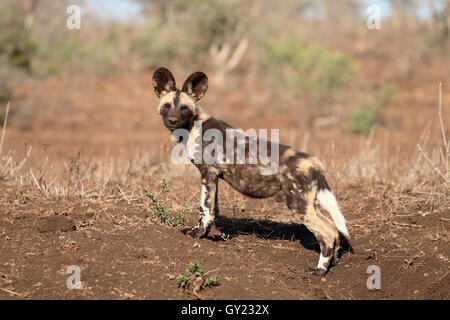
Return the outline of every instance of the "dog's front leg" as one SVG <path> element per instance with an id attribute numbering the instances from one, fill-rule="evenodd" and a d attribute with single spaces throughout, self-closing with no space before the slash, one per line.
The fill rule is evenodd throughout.
<path id="1" fill-rule="evenodd" d="M 218 206 L 217 205 L 217 199 L 218 175 L 214 171 L 210 170 L 204 170 L 206 171 L 201 173 L 202 188 L 201 193 L 201 199 L 199 211 L 200 211 L 200 218 L 198 224 L 192 228 L 187 231 L 187 234 L 193 237 L 201 237 L 205 235 L 209 232 L 214 221 L 216 212 L 213 212 L 213 197 L 215 203 L 214 207 Z"/>

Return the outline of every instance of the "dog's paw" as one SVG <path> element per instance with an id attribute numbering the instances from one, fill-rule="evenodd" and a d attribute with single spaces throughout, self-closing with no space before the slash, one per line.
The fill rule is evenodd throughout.
<path id="1" fill-rule="evenodd" d="M 306 273 L 314 275 L 321 276 L 325 275 L 327 273 L 327 269 L 321 268 L 315 268 L 309 267 L 305 269 L 305 271 Z"/>
<path id="2" fill-rule="evenodd" d="M 185 230 L 185 234 L 193 238 L 199 238 L 205 235 L 206 234 L 206 230 L 205 229 L 198 226 L 194 226 L 193 228 L 187 229 Z"/>

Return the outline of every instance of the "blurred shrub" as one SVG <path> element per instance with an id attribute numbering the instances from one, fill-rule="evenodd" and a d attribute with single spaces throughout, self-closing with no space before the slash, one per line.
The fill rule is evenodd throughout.
<path id="1" fill-rule="evenodd" d="M 263 66 L 271 82 L 275 85 L 277 90 L 284 88 L 291 90 L 296 96 L 301 95 L 312 95 L 315 99 L 319 106 L 329 102 L 346 87 L 357 69 L 356 63 L 348 56 L 325 48 L 317 45 L 308 45 L 292 37 L 289 37 L 281 40 L 271 39 L 265 42 L 263 46 Z"/>
<path id="2" fill-rule="evenodd" d="M 117 50 L 117 42 L 114 29 L 105 36 L 100 36 L 96 39 L 89 40 L 85 34 L 80 34 L 72 33 L 68 35 L 66 34 L 54 40 L 51 46 L 39 52 L 38 62 L 33 69 L 39 76 L 46 76 L 57 75 L 66 72 L 83 72 L 92 73 L 100 75 L 110 75 L 117 71 L 118 67 L 119 58 Z"/>
<path id="3" fill-rule="evenodd" d="M 32 65 L 38 49 L 37 43 L 31 30 L 25 23 L 25 16 L 18 5 L 12 4 L 0 5 L 0 104 L 3 104 L 12 99 L 13 95 L 14 83 L 17 82 L 17 71 L 28 72 L 32 72 Z M 4 113 L 0 114 L 0 127 L 3 123 Z"/>
<path id="4" fill-rule="evenodd" d="M 1 61 L 4 60 L 0 58 L 0 105 L 8 101 L 12 98 L 12 94 L 13 94 L 11 86 L 9 73 L 9 69 L 5 63 Z"/>
<path id="5" fill-rule="evenodd" d="M 0 111 L 0 127 L 3 127 L 5 119 L 6 114 L 5 111 L 1 110 L 3 111 Z"/>
<path id="6" fill-rule="evenodd" d="M 431 33 L 425 33 L 424 35 L 423 33 L 422 40 L 423 46 L 424 46 L 426 50 L 433 50 L 439 47 L 440 44 L 438 39 L 435 34 Z"/>
<path id="7" fill-rule="evenodd" d="M 161 65 L 170 65 L 175 59 L 179 58 L 186 59 L 180 56 L 184 53 L 185 43 L 179 41 L 177 34 L 170 35 L 170 31 L 164 28 L 163 24 L 159 20 L 158 22 L 151 24 L 144 33 L 136 37 L 131 40 L 131 47 L 132 51 L 138 53 L 142 60 L 145 67 L 153 69 L 154 68 Z"/>
<path id="8" fill-rule="evenodd" d="M 10 100 L 12 96 L 12 91 L 10 87 L 2 80 L 0 80 L 0 104 L 1 104 Z"/>
<path id="9" fill-rule="evenodd" d="M 368 135 L 376 122 L 379 121 L 380 115 L 382 110 L 396 100 L 399 94 L 398 88 L 392 84 L 386 83 L 375 89 L 373 93 L 373 102 L 367 102 L 349 116 L 345 122 L 345 126 L 347 130 L 355 134 Z"/>
<path id="10" fill-rule="evenodd" d="M 5 63 L 2 63 L 2 59 L 0 57 L 0 127 L 2 127 L 4 123 L 5 115 L 5 110 L 4 106 L 7 102 L 11 100 L 13 94 L 10 82 L 8 76 L 8 71 L 6 67 Z"/>
<path id="11" fill-rule="evenodd" d="M 385 83 L 380 86 L 380 87 L 376 89 L 375 94 L 376 103 L 382 108 L 383 108 L 396 101 L 399 95 L 399 89 L 394 85 L 389 83 Z"/>
<path id="12" fill-rule="evenodd" d="M 214 0 L 196 0 L 197 4 L 193 9 L 192 15 L 197 15 L 195 22 L 199 36 L 198 51 L 208 50 L 212 44 L 223 45 L 221 44 L 236 42 L 242 35 L 242 33 L 246 27 L 245 21 L 246 9 L 242 2 L 233 0 L 226 1 Z M 189 2 L 187 1 L 176 0 L 180 2 Z"/>
<path id="13" fill-rule="evenodd" d="M 14 66 L 30 71 L 32 66 L 32 61 L 37 51 L 38 47 L 31 30 L 25 23 L 25 16 L 17 6 L 13 5 L 8 5 L 0 8 L 0 57 L 6 58 L 6 62 Z"/>
<path id="14" fill-rule="evenodd" d="M 345 123 L 345 127 L 351 132 L 357 134 L 365 135 L 369 135 L 370 131 L 377 120 L 379 116 L 380 112 L 380 108 L 369 103 L 366 103 L 360 108 L 351 114 Z"/>
<path id="15" fill-rule="evenodd" d="M 194 64 L 198 68 L 208 68 L 214 66 L 211 62 L 210 51 L 212 45 L 233 45 L 237 43 L 242 35 L 246 25 L 245 10 L 245 2 L 233 0 L 226 1 L 214 0 L 164 0 L 165 18 L 160 17 L 148 26 L 146 32 L 132 39 L 132 50 L 141 56 L 146 67 L 153 68 L 160 65 L 170 65 L 177 64 L 190 70 Z"/>

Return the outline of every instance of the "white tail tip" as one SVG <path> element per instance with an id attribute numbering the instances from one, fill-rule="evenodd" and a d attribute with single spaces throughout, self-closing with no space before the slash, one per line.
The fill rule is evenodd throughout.
<path id="1" fill-rule="evenodd" d="M 317 194 L 317 198 L 321 206 L 327 211 L 328 211 L 338 230 L 340 232 L 348 239 L 350 239 L 350 236 L 346 226 L 346 221 L 340 210 L 336 199 L 332 192 L 326 189 L 320 190 Z"/>

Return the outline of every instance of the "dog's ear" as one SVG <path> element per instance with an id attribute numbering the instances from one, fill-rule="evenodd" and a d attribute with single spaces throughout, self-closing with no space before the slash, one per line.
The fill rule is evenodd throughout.
<path id="1" fill-rule="evenodd" d="M 182 91 L 188 94 L 189 95 L 196 101 L 200 100 L 204 95 L 206 92 L 208 88 L 208 79 L 206 75 L 202 72 L 195 72 L 188 77 L 184 83 L 182 89 Z"/>
<path id="2" fill-rule="evenodd" d="M 176 91 L 176 85 L 175 80 L 172 74 L 167 68 L 161 67 L 154 72 L 153 77 L 153 84 L 156 95 L 160 98 L 165 95 L 172 91 Z"/>

